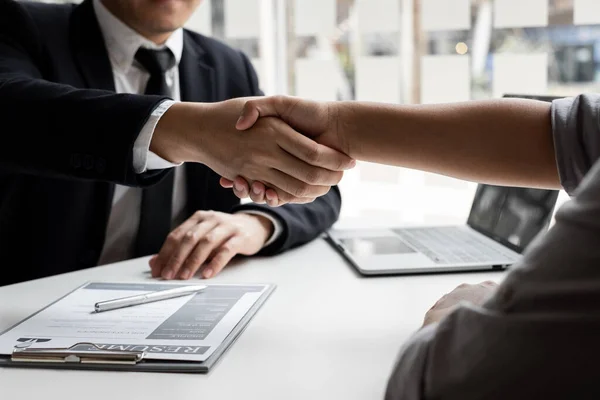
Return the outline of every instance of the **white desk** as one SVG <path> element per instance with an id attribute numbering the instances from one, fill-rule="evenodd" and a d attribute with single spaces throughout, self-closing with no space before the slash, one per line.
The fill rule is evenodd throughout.
<path id="1" fill-rule="evenodd" d="M 48 400 L 81 399 L 91 400 L 242 399 L 304 400 L 309 399 L 382 399 L 388 376 L 401 344 L 420 326 L 424 313 L 442 295 L 463 282 L 474 283 L 489 279 L 499 281 L 505 276 L 496 272 L 410 277 L 360 277 L 321 239 L 275 258 L 248 260 L 228 268 L 211 281 L 237 283 L 271 282 L 279 286 L 239 338 L 209 375 L 44 370 L 0 368 L 0 398 L 5 399 L 41 399 Z M 130 261 L 0 288 L 0 332 L 88 280 L 150 280 L 146 259 Z"/>

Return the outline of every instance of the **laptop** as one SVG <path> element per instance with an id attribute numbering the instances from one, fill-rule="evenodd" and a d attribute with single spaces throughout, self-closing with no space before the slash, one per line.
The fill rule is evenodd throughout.
<path id="1" fill-rule="evenodd" d="M 341 255 L 363 275 L 375 275 L 431 273 L 470 271 L 503 270 L 519 260 L 523 252 L 537 235 L 547 230 L 552 218 L 559 191 L 478 184 L 466 224 L 457 226 L 422 226 L 369 229 L 330 229 L 326 234 L 326 238 Z M 508 94 L 503 97 L 530 98 L 549 101 L 559 97 Z"/>

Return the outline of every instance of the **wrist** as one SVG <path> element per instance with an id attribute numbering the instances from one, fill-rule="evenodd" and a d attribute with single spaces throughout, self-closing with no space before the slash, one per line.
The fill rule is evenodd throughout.
<path id="1" fill-rule="evenodd" d="M 352 102 L 328 102 L 329 118 L 329 126 L 334 132 L 339 144 L 338 150 L 352 158 L 358 160 L 360 155 L 355 146 L 359 141 L 354 137 L 357 131 L 356 126 L 357 121 L 354 117 L 355 113 Z"/>
<path id="2" fill-rule="evenodd" d="M 206 110 L 207 105 L 202 103 L 179 102 L 173 105 L 163 114 L 155 128 L 149 150 L 164 159 L 172 163 L 177 164 L 185 162 L 202 162 L 205 157 L 200 150 L 205 147 L 201 145 L 204 137 L 201 123 L 202 117 Z"/>
<path id="3" fill-rule="evenodd" d="M 236 215 L 238 215 L 244 218 L 251 224 L 256 227 L 256 231 L 260 232 L 260 236 L 261 242 L 264 245 L 274 233 L 274 226 L 272 221 L 268 218 L 261 215 L 240 213 Z"/>

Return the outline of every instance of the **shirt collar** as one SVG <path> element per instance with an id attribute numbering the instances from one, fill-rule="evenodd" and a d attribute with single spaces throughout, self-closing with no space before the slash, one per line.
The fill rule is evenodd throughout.
<path id="1" fill-rule="evenodd" d="M 141 47 L 152 49 L 159 49 L 168 48 L 173 52 L 178 66 L 181 59 L 183 50 L 183 29 L 180 28 L 173 32 L 164 45 L 159 46 L 142 36 L 124 23 L 115 16 L 102 4 L 101 0 L 94 0 L 93 4 L 95 13 L 104 38 L 110 60 L 114 66 L 123 72 L 127 72 L 133 64 L 136 52 Z"/>

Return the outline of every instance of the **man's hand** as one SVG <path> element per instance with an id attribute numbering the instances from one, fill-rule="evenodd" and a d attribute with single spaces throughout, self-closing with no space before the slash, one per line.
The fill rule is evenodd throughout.
<path id="1" fill-rule="evenodd" d="M 173 162 L 197 162 L 205 164 L 223 177 L 232 180 L 239 175 L 251 182 L 256 181 L 263 182 L 274 190 L 278 197 L 284 202 L 307 202 L 327 193 L 332 185 L 336 185 L 341 180 L 344 170 L 354 167 L 354 160 L 342 153 L 318 143 L 294 130 L 281 120 L 276 118 L 262 118 L 254 123 L 252 128 L 244 132 L 236 129 L 235 125 L 248 99 L 236 99 L 215 103 L 176 103 L 162 116 L 155 130 L 150 149 L 161 157 Z"/>
<path id="2" fill-rule="evenodd" d="M 161 277 L 165 279 L 189 279 L 202 267 L 202 276 L 207 279 L 218 274 L 235 255 L 252 255 L 257 253 L 269 238 L 273 231 L 272 222 L 265 217 L 241 213 L 232 214 L 210 211 L 199 211 L 170 233 L 159 253 L 150 260 L 150 265 L 153 277 Z"/>
<path id="3" fill-rule="evenodd" d="M 432 306 L 425 316 L 423 326 L 440 321 L 444 317 L 453 311 L 455 307 L 464 302 L 470 303 L 476 305 L 482 305 L 495 291 L 498 285 L 490 280 L 476 285 L 468 284 L 461 284 L 451 292 L 445 295 Z"/>
<path id="4" fill-rule="evenodd" d="M 265 117 L 277 117 L 299 132 L 321 144 L 345 154 L 349 153 L 348 145 L 338 130 L 338 118 L 335 103 L 325 103 L 285 96 L 257 98 L 245 102 L 243 111 L 235 127 L 240 130 L 248 130 Z M 222 187 L 233 188 L 235 194 L 241 198 L 249 197 L 256 203 L 267 203 L 272 206 L 278 205 L 287 202 L 303 202 L 297 197 L 284 199 L 280 198 L 277 191 L 270 188 L 267 182 L 258 180 L 253 182 L 240 176 L 232 180 L 225 177 L 221 180 Z"/>

